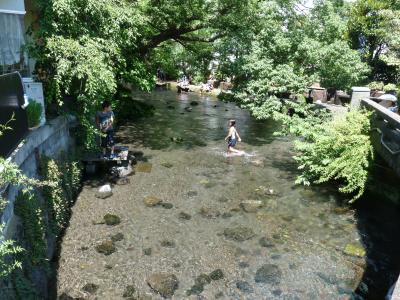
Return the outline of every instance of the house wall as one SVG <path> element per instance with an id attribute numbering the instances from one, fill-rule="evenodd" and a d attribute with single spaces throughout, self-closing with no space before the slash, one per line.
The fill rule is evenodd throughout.
<path id="1" fill-rule="evenodd" d="M 0 0 L 0 12 L 1 10 L 12 11 L 17 11 L 23 13 L 25 12 L 25 7 L 24 0 Z"/>

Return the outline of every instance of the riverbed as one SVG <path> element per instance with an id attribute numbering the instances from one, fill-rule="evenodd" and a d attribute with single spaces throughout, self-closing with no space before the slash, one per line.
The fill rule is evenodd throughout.
<path id="1" fill-rule="evenodd" d="M 279 125 L 271 121 L 257 121 L 246 111 L 230 103 L 222 103 L 212 96 L 193 94 L 178 94 L 172 91 L 159 91 L 148 94 L 134 93 L 133 98 L 155 106 L 154 116 L 132 121 L 119 128 L 117 139 L 137 153 L 138 162 L 128 185 L 113 185 L 113 195 L 106 199 L 95 198 L 96 189 L 107 181 L 106 177 L 87 179 L 74 207 L 72 216 L 61 245 L 57 283 L 57 294 L 66 297 L 92 299 L 162 299 L 160 288 L 155 282 L 160 274 L 165 277 L 174 299 L 347 299 L 357 289 L 368 289 L 361 282 L 367 265 L 362 233 L 358 225 L 359 213 L 340 204 L 345 200 L 332 185 L 314 188 L 295 185 L 297 167 L 293 159 L 292 140 L 273 136 Z M 237 128 L 243 140 L 237 147 L 250 155 L 242 157 L 227 157 L 225 139 L 228 122 L 232 118 L 237 120 Z M 110 226 L 101 221 L 107 213 L 120 217 L 120 223 Z M 99 245 L 109 241 L 114 247 L 112 253 L 99 253 Z"/>

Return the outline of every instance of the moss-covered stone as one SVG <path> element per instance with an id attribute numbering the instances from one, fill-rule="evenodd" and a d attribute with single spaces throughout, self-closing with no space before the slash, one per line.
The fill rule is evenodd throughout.
<path id="1" fill-rule="evenodd" d="M 210 273 L 209 277 L 213 280 L 215 280 L 213 281 L 219 280 L 224 278 L 224 274 L 222 270 L 221 269 L 218 269 L 214 270 L 214 271 Z"/>
<path id="2" fill-rule="evenodd" d="M 238 227 L 226 228 L 224 231 L 224 236 L 228 239 L 240 242 L 253 238 L 255 235 L 252 229 L 247 227 L 240 226 L 236 226 Z"/>
<path id="3" fill-rule="evenodd" d="M 152 253 L 152 248 L 146 248 L 144 249 L 143 250 L 143 254 L 147 256 L 150 256 Z"/>
<path id="4" fill-rule="evenodd" d="M 122 241 L 124 239 L 124 235 L 122 233 L 118 233 L 114 235 L 111 237 L 111 240 L 114 242 Z"/>
<path id="5" fill-rule="evenodd" d="M 166 209 L 172 209 L 173 208 L 173 204 L 164 202 L 160 204 L 162 205 L 161 206 Z"/>
<path id="6" fill-rule="evenodd" d="M 112 254 L 113 253 L 117 250 L 113 241 L 109 240 L 110 241 L 105 241 L 100 244 L 96 246 L 96 251 L 103 254 L 107 256 Z"/>
<path id="7" fill-rule="evenodd" d="M 85 285 L 82 289 L 84 291 L 91 294 L 95 294 L 97 291 L 99 287 L 98 285 L 91 283 L 89 283 Z"/>
<path id="8" fill-rule="evenodd" d="M 201 274 L 195 279 L 195 283 L 197 284 L 206 285 L 212 282 L 210 281 L 212 280 L 210 276 L 206 274 Z"/>
<path id="9" fill-rule="evenodd" d="M 124 298 L 134 297 L 135 293 L 136 293 L 136 289 L 135 286 L 131 285 L 127 285 L 125 289 L 123 295 Z"/>
<path id="10" fill-rule="evenodd" d="M 174 241 L 168 240 L 165 240 L 161 241 L 161 246 L 163 247 L 170 248 L 174 248 L 176 247 L 176 243 Z"/>
<path id="11" fill-rule="evenodd" d="M 120 224 L 121 220 L 119 216 L 112 214 L 106 214 L 103 218 L 106 225 L 113 226 Z"/>
<path id="12" fill-rule="evenodd" d="M 344 253 L 351 256 L 362 257 L 364 257 L 366 253 L 365 249 L 361 246 L 356 244 L 350 243 L 345 246 Z"/>
<path id="13" fill-rule="evenodd" d="M 191 215 L 184 212 L 180 212 L 178 216 L 179 219 L 184 220 L 190 220 L 192 218 Z"/>

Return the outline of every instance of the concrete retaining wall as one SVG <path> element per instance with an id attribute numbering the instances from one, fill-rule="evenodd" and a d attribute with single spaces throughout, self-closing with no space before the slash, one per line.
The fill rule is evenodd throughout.
<path id="1" fill-rule="evenodd" d="M 32 178 L 38 178 L 38 167 L 40 155 L 45 155 L 52 158 L 58 158 L 62 152 L 68 153 L 74 149 L 74 143 L 69 132 L 69 128 L 70 120 L 62 116 L 48 122 L 43 126 L 29 133 L 25 139 L 11 155 L 9 159 L 18 165 L 24 174 Z M 2 188 L 4 198 L 9 201 L 1 216 L 1 221 L 5 226 L 3 233 L 0 237 L 0 239 L 13 239 L 19 241 L 23 241 L 22 224 L 19 217 L 14 214 L 14 205 L 15 199 L 21 187 L 11 186 Z M 41 267 L 33 268 L 29 276 L 33 284 L 41 299 L 48 299 L 49 285 L 48 271 Z M 4 282 L 4 284 L 0 283 L 0 299 L 16 299 L 11 282 Z M 53 235 L 47 235 L 47 255 L 48 259 L 52 259 L 56 249 L 56 244 L 57 238 Z M 44 211 L 45 220 L 49 212 Z"/>

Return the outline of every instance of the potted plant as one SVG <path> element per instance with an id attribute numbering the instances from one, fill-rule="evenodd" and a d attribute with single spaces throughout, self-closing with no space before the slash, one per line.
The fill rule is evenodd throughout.
<path id="1" fill-rule="evenodd" d="M 35 129 L 39 127 L 42 113 L 42 105 L 34 100 L 33 99 L 29 99 L 29 104 L 26 109 L 27 112 L 28 124 L 29 129 Z"/>

